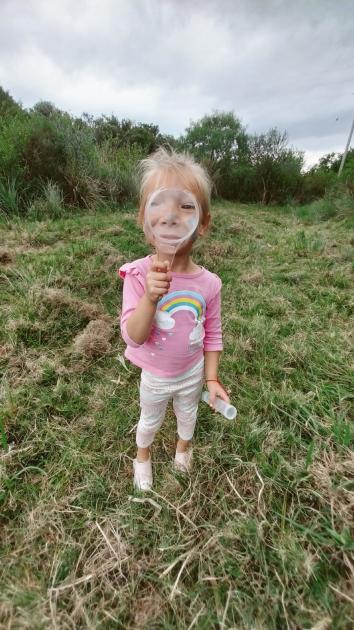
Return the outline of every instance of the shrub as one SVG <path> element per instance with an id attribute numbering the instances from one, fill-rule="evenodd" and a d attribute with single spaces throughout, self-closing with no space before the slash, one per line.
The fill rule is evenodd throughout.
<path id="1" fill-rule="evenodd" d="M 307 220 L 311 222 L 315 221 L 323 221 L 331 219 L 350 219 L 354 218 L 354 199 L 344 184 L 337 180 L 335 184 L 327 190 L 323 197 L 315 200 L 310 203 L 298 205 L 288 205 L 287 208 L 289 212 L 296 214 L 299 218 Z"/>
<path id="2" fill-rule="evenodd" d="M 257 192 L 256 175 L 254 168 L 250 164 L 244 163 L 237 163 L 224 172 L 215 173 L 213 179 L 217 195 L 228 200 L 234 200 L 236 199 L 242 202 L 255 202 L 259 200 L 259 196 Z"/>
<path id="3" fill-rule="evenodd" d="M 99 177 L 102 184 L 102 195 L 105 200 L 114 202 L 129 201 L 134 200 L 137 195 L 136 166 L 139 159 L 145 156 L 138 147 L 132 147 L 124 149 L 116 149 L 107 142 L 98 148 L 99 160 Z"/>
<path id="4" fill-rule="evenodd" d="M 0 142 L 0 172 L 16 179 L 23 203 L 29 205 L 37 198 L 43 197 L 43 182 L 49 181 L 56 184 L 62 192 L 65 203 L 89 208 L 101 200 L 101 185 L 99 179 L 99 158 L 92 130 L 80 121 L 72 119 L 68 114 L 56 113 L 48 117 L 34 111 L 29 115 L 12 118 L 5 127 Z"/>
<path id="5" fill-rule="evenodd" d="M 15 115 L 22 110 L 21 106 L 11 97 L 9 93 L 0 86 L 0 126 L 3 121 L 7 118 Z"/>
<path id="6" fill-rule="evenodd" d="M 302 175 L 301 188 L 297 196 L 297 200 L 302 203 L 310 202 L 323 197 L 328 189 L 333 185 L 337 177 L 337 175 L 332 171 L 320 169 L 312 169 Z"/>
<path id="7" fill-rule="evenodd" d="M 287 146 L 287 132 L 280 132 L 278 129 L 274 128 L 263 134 L 254 135 L 249 138 L 249 158 L 251 166 L 254 168 L 255 174 L 256 195 L 261 202 L 265 204 L 274 203 L 284 203 L 290 198 L 294 197 L 300 188 L 301 178 L 301 171 L 303 164 L 303 154 Z"/>
<path id="8" fill-rule="evenodd" d="M 0 138 L 0 177 L 5 178 L 16 179 L 19 187 L 24 177 L 24 170 L 21 158 L 31 134 L 30 119 L 29 115 L 24 112 L 19 112 L 12 116 L 8 116 L 2 123 Z"/>

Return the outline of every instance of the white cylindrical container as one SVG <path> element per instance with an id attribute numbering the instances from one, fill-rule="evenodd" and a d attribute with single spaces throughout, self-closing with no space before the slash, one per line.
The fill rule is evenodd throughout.
<path id="1" fill-rule="evenodd" d="M 237 414 L 237 409 L 233 406 L 227 403 L 219 397 L 217 396 L 215 400 L 214 406 L 217 411 L 223 415 L 226 419 L 231 420 L 235 419 Z M 209 404 L 209 391 L 203 391 L 202 394 L 201 399 L 205 402 Z"/>

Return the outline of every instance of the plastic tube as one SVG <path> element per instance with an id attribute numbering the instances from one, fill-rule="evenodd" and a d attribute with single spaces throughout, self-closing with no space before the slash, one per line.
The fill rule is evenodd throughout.
<path id="1" fill-rule="evenodd" d="M 226 419 L 231 420 L 235 419 L 237 414 L 237 408 L 227 403 L 219 397 L 217 396 L 215 400 L 214 406 L 217 411 L 223 415 Z M 203 391 L 202 394 L 201 399 L 209 405 L 209 391 Z"/>

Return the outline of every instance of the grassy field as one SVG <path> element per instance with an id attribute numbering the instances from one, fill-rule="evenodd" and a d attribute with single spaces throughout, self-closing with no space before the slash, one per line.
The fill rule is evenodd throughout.
<path id="1" fill-rule="evenodd" d="M 80 215 L 38 222 L 1 220 L 0 227 L 0 365 L 1 369 L 0 544 L 0 628 L 120 628 L 349 629 L 353 627 L 353 554 L 354 460 L 352 446 L 353 361 L 352 357 L 353 220 L 318 221 L 277 208 L 265 209 L 224 203 L 214 207 L 210 235 L 196 246 L 195 260 L 218 273 L 223 281 L 224 350 L 220 375 L 239 411 L 236 422 L 227 422 L 201 403 L 195 443 L 195 475 L 189 480 L 172 470 L 176 430 L 171 409 L 153 447 L 155 491 L 146 497 L 133 493 L 131 473 L 138 413 L 138 369 L 124 361 L 118 323 L 122 289 L 116 268 L 122 263 L 149 253 L 132 210 Z"/>

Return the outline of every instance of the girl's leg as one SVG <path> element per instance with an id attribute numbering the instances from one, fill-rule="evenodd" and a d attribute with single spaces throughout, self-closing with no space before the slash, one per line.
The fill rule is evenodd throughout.
<path id="1" fill-rule="evenodd" d="M 148 404 L 141 401 L 141 413 L 137 428 L 136 437 L 136 443 L 138 448 L 137 455 L 138 461 L 146 461 L 149 457 L 150 448 L 149 448 L 153 441 L 156 433 L 162 425 L 165 415 L 168 399 L 154 405 Z"/>
<path id="2" fill-rule="evenodd" d="M 194 432 L 197 416 L 198 407 L 203 383 L 203 375 L 201 374 L 198 382 L 190 384 L 175 394 L 173 401 L 173 405 L 177 420 L 177 426 L 179 439 L 177 443 L 175 458 L 175 467 L 185 473 L 189 473 L 192 467 L 193 449 L 191 446 L 191 442 Z"/>
<path id="3" fill-rule="evenodd" d="M 193 379 L 189 379 L 185 386 L 175 393 L 173 399 L 173 406 L 177 420 L 177 427 L 179 439 L 177 445 L 177 452 L 184 452 L 188 450 L 194 433 L 196 422 L 199 402 L 203 385 L 203 370 L 201 373 L 194 376 Z"/>
<path id="4" fill-rule="evenodd" d="M 156 433 L 161 426 L 164 419 L 168 402 L 171 396 L 169 389 L 159 386 L 157 378 L 149 374 L 142 372 L 140 387 L 140 399 L 141 413 L 137 428 L 136 441 L 138 448 L 138 452 L 137 457 L 138 461 L 144 461 L 149 458 L 149 448 L 153 441 Z"/>
<path id="5" fill-rule="evenodd" d="M 136 437 L 136 441 L 138 448 L 136 459 L 133 461 L 134 477 L 134 484 L 137 489 L 145 491 L 151 489 L 153 481 L 152 468 L 150 453 L 150 446 L 154 439 L 156 431 L 159 429 L 163 422 L 170 394 L 166 387 L 164 390 L 158 384 L 158 380 L 151 375 L 142 372 L 140 387 L 140 399 L 141 413 L 137 428 Z"/>

